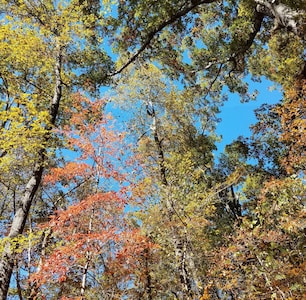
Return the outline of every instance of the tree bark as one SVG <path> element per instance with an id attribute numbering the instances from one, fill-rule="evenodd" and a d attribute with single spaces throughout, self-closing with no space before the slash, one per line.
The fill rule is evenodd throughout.
<path id="1" fill-rule="evenodd" d="M 301 11 L 295 10 L 284 4 L 279 1 L 263 0 L 254 0 L 258 4 L 256 9 L 259 12 L 274 19 L 274 24 L 273 31 L 277 30 L 281 28 L 286 28 L 296 34 L 299 34 L 298 29 L 299 25 L 297 19 L 302 13 Z"/>
<path id="2" fill-rule="evenodd" d="M 23 233 L 29 212 L 31 208 L 34 198 L 39 187 L 40 186 L 44 169 L 44 163 L 46 159 L 46 154 L 44 149 L 40 151 L 38 160 L 35 165 L 29 180 L 25 188 L 24 195 L 20 202 L 20 204 L 15 213 L 9 234 L 8 233 L 8 238 L 3 251 L 0 263 L 0 300 L 5 300 L 7 297 L 10 281 L 14 266 L 14 260 L 15 254 L 11 241 L 19 235 Z M 56 53 L 55 72 L 55 86 L 53 98 L 50 107 L 50 118 L 51 126 L 49 126 L 45 139 L 46 143 L 50 138 L 50 132 L 58 114 L 59 104 L 62 97 L 62 82 L 60 72 L 61 74 L 62 62 L 62 50 L 59 46 Z"/>
<path id="3" fill-rule="evenodd" d="M 81 289 L 80 293 L 81 297 L 82 300 L 85 300 L 85 297 L 86 283 L 89 267 L 89 266 L 91 259 L 91 253 L 88 251 L 87 250 L 86 257 L 86 262 L 83 268 L 83 271 L 81 283 Z M 92 230 L 92 225 L 94 214 L 94 209 L 92 209 L 92 211 L 89 222 L 88 229 L 88 234 L 91 234 Z M 89 240 L 88 241 L 89 243 Z"/>

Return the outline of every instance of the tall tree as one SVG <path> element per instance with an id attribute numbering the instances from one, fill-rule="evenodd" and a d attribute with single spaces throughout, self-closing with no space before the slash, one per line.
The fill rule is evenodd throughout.
<path id="1" fill-rule="evenodd" d="M 157 67 L 151 64 L 136 70 L 134 76 L 123 77 L 116 90 L 118 95 L 114 98 L 130 110 L 130 105 L 140 108 L 131 119 L 129 125 L 138 136 L 138 150 L 144 161 L 144 171 L 146 175 L 144 186 L 148 191 L 147 200 L 144 207 L 138 209 L 134 216 L 141 219 L 142 231 L 161 247 L 150 255 L 146 262 L 151 270 L 150 277 L 151 294 L 158 298 L 175 296 L 179 299 L 193 299 L 201 296 L 211 281 L 206 271 L 210 268 L 209 250 L 216 244 L 222 243 L 223 235 L 230 231 L 239 217 L 225 207 L 231 204 L 231 192 L 230 187 L 238 182 L 240 176 L 238 171 L 222 181 L 212 178 L 214 142 L 216 138 L 213 134 L 213 130 L 216 120 L 214 116 L 217 111 L 215 104 L 208 105 L 200 95 L 193 94 L 191 89 L 179 90 L 174 86 L 169 78 L 165 77 Z M 150 299 L 148 294 L 142 294 L 146 297 Z M 230 194 L 228 199 L 226 191 Z"/>
<path id="2" fill-rule="evenodd" d="M 131 192 L 136 181 L 133 174 L 137 174 L 136 164 L 130 152 L 123 142 L 124 134 L 120 134 L 112 129 L 110 117 L 104 114 L 102 108 L 106 102 L 99 100 L 91 101 L 77 94 L 71 108 L 65 110 L 66 114 L 71 116 L 70 123 L 62 132 L 63 136 L 67 141 L 67 148 L 72 149 L 74 160 L 66 163 L 62 166 L 51 169 L 44 179 L 46 189 L 54 187 L 63 192 L 62 198 L 66 198 L 67 207 L 55 212 L 50 221 L 41 226 L 50 232 L 46 248 L 45 255 L 38 255 L 40 260 L 38 269 L 30 278 L 31 283 L 30 295 L 31 299 L 45 294 L 54 298 L 67 297 L 78 297 L 82 299 L 103 297 L 107 299 L 128 294 L 134 270 L 138 264 L 138 256 L 146 249 L 152 249 L 151 245 L 132 224 L 126 221 L 125 212 L 126 206 L 132 204 L 133 194 Z"/>
<path id="3" fill-rule="evenodd" d="M 246 175 L 241 192 L 243 202 L 243 213 L 242 224 L 229 237 L 227 246 L 217 250 L 216 257 L 216 268 L 212 271 L 217 278 L 224 278 L 218 281 L 218 287 L 226 297 L 244 299 L 251 297 L 275 299 L 294 299 L 303 298 L 305 294 L 305 289 L 303 284 L 305 267 L 304 262 L 305 252 L 302 246 L 305 242 L 305 209 L 304 205 L 305 189 L 303 182 L 305 174 L 302 157 L 298 161 L 295 154 L 302 155 L 304 139 L 298 140 L 292 143 L 291 137 L 300 134 L 304 129 L 305 124 L 301 118 L 299 107 L 303 105 L 295 91 L 301 91 L 303 87 L 299 85 L 291 88 L 289 95 L 293 96 L 292 100 L 285 99 L 278 105 L 265 105 L 256 111 L 258 122 L 252 127 L 253 135 L 249 140 L 240 139 L 238 143 L 247 149 L 247 157 L 256 162 L 246 167 Z M 242 153 L 241 149 L 236 149 L 236 153 Z"/>
<path id="4" fill-rule="evenodd" d="M 85 81 L 90 88 L 95 87 L 97 77 L 100 81 L 110 69 L 110 60 L 101 47 L 101 18 L 96 18 L 97 9 L 92 9 L 91 5 L 72 0 L 68 3 L 24 1 L 1 1 L 1 11 L 3 15 L 1 19 L 1 110 L 1 170 L 1 188 L 7 199 L 5 206 L 12 207 L 14 202 L 13 218 L 6 223 L 11 223 L 8 232 L 6 245 L 2 255 L 0 266 L 0 298 L 5 300 L 14 264 L 14 250 L 9 241 L 22 233 L 25 227 L 29 213 L 40 186 L 43 172 L 47 165 L 50 153 L 49 149 L 54 147 L 54 136 L 51 132 L 52 128 L 59 124 L 59 119 L 65 117 L 59 110 L 60 105 L 66 105 L 69 101 L 68 94 L 80 84 L 84 85 Z M 88 62 L 99 57 L 99 63 L 94 65 Z M 7 178 L 13 178 L 12 182 L 7 182 Z M 82 51 L 87 56 L 81 56 Z"/>

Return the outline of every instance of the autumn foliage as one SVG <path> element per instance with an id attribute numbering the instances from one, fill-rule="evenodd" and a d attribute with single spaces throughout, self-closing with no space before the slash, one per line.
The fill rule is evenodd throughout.
<path id="1" fill-rule="evenodd" d="M 306 1 L 240 0 L 236 1 L 204 0 L 106 0 L 100 1 L 0 0 L 0 300 L 10 299 L 49 300 L 65 299 L 198 300 L 295 300 L 306 299 L 305 228 L 305 148 L 306 74 L 305 45 Z M 232 126 L 219 133 L 220 114 L 226 111 L 225 100 L 232 111 Z M 240 124 L 240 107 L 244 111 L 254 107 L 254 120 L 247 129 Z M 226 146 L 220 143 L 235 126 L 242 133 Z"/>
<path id="2" fill-rule="evenodd" d="M 139 230 L 127 222 L 125 210 L 128 204 L 132 205 L 133 197 L 132 193 L 133 185 L 131 173 L 136 165 L 128 150 L 124 151 L 124 134 L 112 131 L 111 117 L 102 113 L 105 102 L 101 100 L 91 101 L 77 93 L 73 99 L 72 106 L 66 112 L 72 122 L 59 133 L 67 147 L 66 157 L 73 156 L 74 160 L 66 163 L 61 167 L 52 168 L 44 178 L 46 188 L 61 187 L 67 192 L 60 197 L 65 198 L 65 208 L 60 208 L 51 216 L 49 222 L 40 226 L 42 230 L 48 230 L 52 232 L 46 247 L 47 254 L 38 263 L 38 271 L 30 276 L 31 284 L 35 287 L 37 295 L 41 296 L 54 285 L 61 284 L 65 296 L 83 297 L 84 291 L 95 286 L 95 282 L 89 275 L 93 276 L 105 290 L 114 288 L 110 284 L 115 281 L 117 286 L 121 281 L 121 287 L 118 286 L 115 292 L 118 298 L 124 291 L 124 286 L 128 283 L 138 263 L 138 256 L 145 250 L 151 249 L 153 245 L 143 236 Z M 85 277 L 87 281 L 82 288 L 81 282 Z"/>
<path id="3" fill-rule="evenodd" d="M 306 141 L 305 137 L 306 125 L 305 115 L 306 107 L 306 79 L 301 81 L 297 81 L 295 85 L 286 91 L 285 95 L 286 99 L 285 103 L 280 107 L 279 112 L 281 116 L 281 122 L 284 132 L 281 137 L 281 141 L 289 145 L 289 155 L 282 160 L 289 173 L 293 173 L 297 170 L 305 170 L 306 164 L 305 157 Z"/>

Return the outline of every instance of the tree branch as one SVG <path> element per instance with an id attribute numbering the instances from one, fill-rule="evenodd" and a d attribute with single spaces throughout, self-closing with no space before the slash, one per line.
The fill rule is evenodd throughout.
<path id="1" fill-rule="evenodd" d="M 109 75 L 109 76 L 113 76 L 119 74 L 138 58 L 141 53 L 147 48 L 155 36 L 160 32 L 167 26 L 172 24 L 179 19 L 184 16 L 192 10 L 202 4 L 207 4 L 212 3 L 217 1 L 215 0 L 194 0 L 186 6 L 186 7 L 174 14 L 167 20 L 166 20 L 158 25 L 155 29 L 150 32 L 145 40 L 141 46 L 136 53 L 134 53 L 122 67 L 118 70 L 110 74 Z"/>
<path id="2" fill-rule="evenodd" d="M 274 26 L 272 30 L 275 31 L 281 28 L 286 28 L 298 35 L 298 23 L 297 18 L 302 15 L 301 10 L 296 10 L 276 0 L 254 0 L 258 4 L 256 9 L 257 11 L 274 19 Z"/>

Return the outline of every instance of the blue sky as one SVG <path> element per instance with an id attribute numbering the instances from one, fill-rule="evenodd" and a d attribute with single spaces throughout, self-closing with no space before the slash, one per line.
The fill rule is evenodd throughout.
<path id="1" fill-rule="evenodd" d="M 280 101 L 282 97 L 280 91 L 276 90 L 270 91 L 270 87 L 274 84 L 266 80 L 262 80 L 262 82 L 249 82 L 250 88 L 252 90 L 257 89 L 259 93 L 256 100 L 245 103 L 241 103 L 238 96 L 233 94 L 229 95 L 229 99 L 220 110 L 222 111 L 218 116 L 222 119 L 217 128 L 217 134 L 222 135 L 222 141 L 217 144 L 218 150 L 217 152 L 223 152 L 225 146 L 230 143 L 240 135 L 245 136 L 250 136 L 251 133 L 249 129 L 250 125 L 256 123 L 256 119 L 255 117 L 254 110 L 260 106 L 265 103 L 272 104 L 276 103 Z"/>

